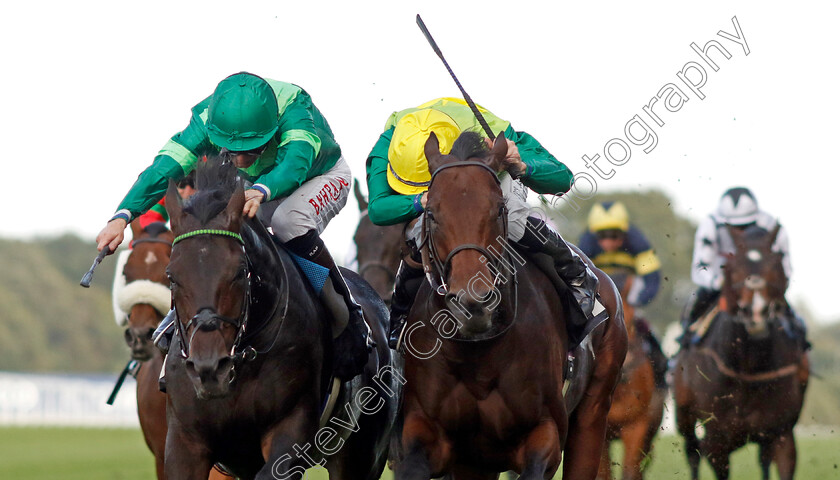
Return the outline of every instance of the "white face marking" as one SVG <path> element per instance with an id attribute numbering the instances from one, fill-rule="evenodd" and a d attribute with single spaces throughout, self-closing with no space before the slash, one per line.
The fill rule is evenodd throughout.
<path id="1" fill-rule="evenodd" d="M 150 251 L 146 256 L 144 260 L 145 264 L 150 265 L 156 263 L 158 259 L 154 253 Z"/>
<path id="2" fill-rule="evenodd" d="M 764 316 L 762 315 L 762 311 L 767 303 L 760 292 L 755 292 L 753 299 L 752 306 L 752 310 L 754 326 L 753 328 L 758 332 L 763 332 L 766 327 L 765 322 Z"/>
<path id="3" fill-rule="evenodd" d="M 753 262 L 760 262 L 762 259 L 762 255 L 758 250 L 752 249 L 754 250 L 749 250 L 746 255 L 749 260 Z"/>

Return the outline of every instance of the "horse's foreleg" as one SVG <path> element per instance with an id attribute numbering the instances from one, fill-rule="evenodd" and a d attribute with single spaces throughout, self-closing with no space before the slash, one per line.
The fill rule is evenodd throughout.
<path id="1" fill-rule="evenodd" d="M 164 463 L 165 478 L 183 480 L 207 480 L 213 464 L 210 450 L 198 439 L 188 436 L 180 427 L 170 425 L 166 440 L 166 451 Z"/>
<path id="2" fill-rule="evenodd" d="M 796 466 L 797 456 L 794 437 L 792 431 L 788 431 L 775 439 L 772 444 L 772 456 L 773 460 L 776 464 L 778 471 L 780 480 L 789 480 L 793 479 Z"/>
<path id="3" fill-rule="evenodd" d="M 762 478 L 762 480 L 769 480 L 770 476 L 770 467 L 772 460 L 772 456 L 773 452 L 771 442 L 763 442 L 759 444 L 759 453 L 758 457 Z"/>
<path id="4" fill-rule="evenodd" d="M 596 480 L 612 480 L 612 467 L 610 453 L 610 441 L 606 441 L 602 450 L 600 459 L 600 463 Z"/>
<path id="5" fill-rule="evenodd" d="M 434 424 L 422 415 L 415 413 L 408 413 L 405 417 L 402 434 L 402 445 L 404 449 L 404 456 L 397 466 L 394 476 L 396 480 L 428 480 L 433 472 L 441 472 L 450 462 L 451 446 L 447 439 L 441 438 Z"/>
<path id="6" fill-rule="evenodd" d="M 563 467 L 563 478 L 570 480 L 590 480 L 596 477 L 600 463 L 600 456 L 592 452 L 599 452 L 605 447 L 606 417 L 610 407 L 608 397 L 604 406 L 604 399 L 598 399 L 586 396 L 573 415 L 570 423 L 570 427 L 564 452 L 565 456 Z"/>
<path id="7" fill-rule="evenodd" d="M 557 425 L 553 419 L 546 419 L 539 424 L 528 436 L 517 455 L 518 463 L 524 464 L 519 480 L 539 480 L 552 478 L 560 464 L 562 457 L 562 453 L 558 428 L 567 429 L 567 424 Z"/>
<path id="8" fill-rule="evenodd" d="M 716 476 L 717 480 L 725 480 L 729 478 L 730 464 L 730 454 L 733 449 L 728 441 L 721 438 L 715 438 L 707 433 L 702 442 L 701 449 L 708 460 Z"/>
<path id="9" fill-rule="evenodd" d="M 293 410 L 291 414 L 275 425 L 264 435 L 261 442 L 262 455 L 266 463 L 256 476 L 254 480 L 282 480 L 298 478 L 303 478 L 306 468 L 325 465 L 326 460 L 321 459 L 323 450 L 327 448 L 341 448 L 322 436 L 322 431 L 318 431 L 317 437 L 312 426 L 317 424 L 313 413 L 299 407 Z M 324 452 L 322 456 L 327 456 L 328 452 Z M 323 445 L 319 445 L 319 441 L 323 441 Z"/>
<path id="10" fill-rule="evenodd" d="M 600 452 L 604 447 L 606 435 L 607 419 L 611 406 L 612 396 L 618 381 L 622 365 L 627 352 L 627 337 L 621 316 L 617 315 L 609 319 L 602 339 L 599 345 L 595 356 L 598 360 L 591 378 L 583 397 L 570 419 L 569 428 L 564 450 L 565 457 L 563 469 L 563 480 L 590 480 L 596 477 L 600 461 L 598 456 L 592 452 Z M 615 308 L 610 314 L 615 315 Z"/>
<path id="11" fill-rule="evenodd" d="M 692 480 L 697 480 L 699 473 L 699 467 L 701 455 L 699 450 L 700 445 L 695 432 L 696 419 L 687 406 L 677 406 L 676 414 L 677 429 L 685 440 L 684 448 L 688 463 L 690 468 Z"/>
<path id="12" fill-rule="evenodd" d="M 622 471 L 622 480 L 639 480 L 642 478 L 641 469 L 642 460 L 649 452 L 645 450 L 645 438 L 647 434 L 648 426 L 646 417 L 642 417 L 634 423 L 629 425 L 625 425 L 621 430 L 621 437 L 624 447 L 624 457 Z"/>
<path id="13" fill-rule="evenodd" d="M 428 480 L 431 476 L 431 469 L 429 464 L 429 460 L 424 449 L 416 443 L 414 447 L 407 451 L 403 459 L 397 467 L 394 477 L 397 480 Z"/>

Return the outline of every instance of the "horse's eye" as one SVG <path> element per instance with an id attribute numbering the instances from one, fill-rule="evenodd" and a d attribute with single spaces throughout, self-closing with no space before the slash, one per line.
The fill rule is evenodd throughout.
<path id="1" fill-rule="evenodd" d="M 237 271 L 234 277 L 234 281 L 241 281 L 247 277 L 248 273 L 247 267 L 243 265 Z"/>

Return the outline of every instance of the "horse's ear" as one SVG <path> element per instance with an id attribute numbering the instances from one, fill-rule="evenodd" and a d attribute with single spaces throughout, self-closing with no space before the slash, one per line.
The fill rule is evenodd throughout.
<path id="1" fill-rule="evenodd" d="M 358 179 L 354 178 L 353 184 L 353 188 L 354 194 L 358 204 L 360 212 L 367 210 L 368 206 L 368 201 L 362 193 L 360 187 Z"/>
<path id="2" fill-rule="evenodd" d="M 772 231 L 770 233 L 768 245 L 768 249 L 772 249 L 772 247 L 776 241 L 781 228 L 781 225 L 777 220 L 776 225 Z"/>
<path id="3" fill-rule="evenodd" d="M 491 149 L 490 164 L 489 166 L 496 172 L 500 172 L 502 169 L 504 164 L 504 160 L 507 155 L 508 147 L 506 138 L 503 132 L 501 132 L 496 138 Z"/>
<path id="4" fill-rule="evenodd" d="M 227 206 L 225 210 L 225 214 L 226 225 L 233 231 L 239 231 L 241 224 L 245 202 L 244 188 L 243 183 L 238 177 L 236 181 L 236 186 Z"/>
<path id="5" fill-rule="evenodd" d="M 429 167 L 429 171 L 433 173 L 440 165 L 442 158 L 444 158 L 440 151 L 439 142 L 435 133 L 431 132 L 424 146 L 424 151 Z"/>
<path id="6" fill-rule="evenodd" d="M 175 181 L 170 178 L 168 187 L 165 196 L 166 209 L 170 219 L 170 224 L 173 232 L 178 231 L 183 217 L 183 210 L 182 199 L 178 191 Z"/>
<path id="7" fill-rule="evenodd" d="M 139 221 L 139 217 L 138 219 L 134 219 L 130 224 L 132 235 L 133 240 L 137 240 L 142 232 L 142 228 Z"/>

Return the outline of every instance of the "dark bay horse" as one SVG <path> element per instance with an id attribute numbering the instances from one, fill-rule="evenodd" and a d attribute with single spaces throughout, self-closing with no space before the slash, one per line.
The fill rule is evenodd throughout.
<path id="1" fill-rule="evenodd" d="M 165 468 L 170 479 L 203 479 L 216 461 L 223 464 L 240 479 L 278 479 L 301 478 L 305 468 L 323 463 L 333 479 L 378 479 L 387 461 L 388 439 L 396 412 L 399 372 L 394 370 L 384 331 L 387 311 L 375 292 L 351 272 L 345 275 L 355 296 L 364 309 L 377 344 L 362 375 L 345 384 L 335 404 L 336 418 L 322 418 L 322 405 L 331 386 L 332 338 L 330 322 L 312 287 L 284 248 L 278 248 L 266 229 L 257 220 L 243 219 L 244 191 L 233 165 L 219 158 L 211 158 L 197 168 L 197 192 L 183 204 L 171 182 L 165 199 L 176 238 L 168 271 L 177 315 L 176 333 L 166 364 L 168 398 L 167 411 L 168 428 Z"/>
<path id="2" fill-rule="evenodd" d="M 131 349 L 132 359 L 142 362 L 136 376 L 137 384 L 136 395 L 139 421 L 146 444 L 155 457 L 157 479 L 165 480 L 164 457 L 167 428 L 166 421 L 166 395 L 159 390 L 158 379 L 163 362 L 163 355 L 153 344 L 151 337 L 153 332 L 170 308 L 171 298 L 166 270 L 170 257 L 173 235 L 164 223 L 152 223 L 142 228 L 136 219 L 131 225 L 133 237 L 130 251 L 120 274 L 124 276 L 125 284 L 117 293 L 117 304 L 127 315 L 126 342 Z M 209 476 L 209 480 L 231 478 L 213 470 Z"/>
<path id="3" fill-rule="evenodd" d="M 368 202 L 360 190 L 358 181 L 354 181 L 354 193 L 358 203 L 360 212 L 360 220 L 353 237 L 356 248 L 357 271 L 362 278 L 370 284 L 388 306 L 394 287 L 395 277 L 403 253 L 402 248 L 404 244 L 404 224 L 382 226 L 374 225 L 367 214 Z"/>
<path id="4" fill-rule="evenodd" d="M 611 408 L 608 416 L 607 441 L 604 445 L 598 479 L 612 479 L 609 447 L 612 440 L 620 440 L 624 447 L 624 458 L 622 464 L 622 480 L 641 480 L 643 476 L 643 460 L 650 457 L 654 437 L 658 433 L 663 417 L 666 388 L 657 388 L 653 366 L 645 350 L 642 337 L 638 333 L 636 327 L 635 309 L 625 301 L 636 278 L 632 275 L 612 274 L 610 276 L 620 291 L 624 306 L 624 320 L 628 335 L 628 352 L 623 364 L 620 380 L 613 395 Z"/>
<path id="5" fill-rule="evenodd" d="M 599 271 L 602 298 L 612 318 L 598 327 L 591 336 L 596 362 L 594 370 L 583 378 L 582 394 L 568 410 L 563 392 L 568 346 L 564 307 L 551 281 L 534 262 L 523 262 L 512 269 L 507 250 L 507 216 L 498 177 L 508 146 L 501 136 L 490 152 L 477 133 L 463 132 L 448 155 L 441 155 L 435 134 L 430 135 L 424 150 L 433 174 L 424 221 L 425 238 L 422 251 L 430 283 L 424 283 L 408 319 L 405 341 L 405 384 L 401 441 L 402 455 L 394 477 L 399 480 L 423 480 L 444 475 L 453 479 L 496 479 L 501 471 L 514 470 L 525 480 L 552 478 L 565 453 L 564 479 L 594 479 L 597 472 L 611 398 L 626 350 L 626 337 L 616 291 L 608 277 Z"/>
<path id="6" fill-rule="evenodd" d="M 791 312 L 784 297 L 788 282 L 782 264 L 782 254 L 772 251 L 779 227 L 769 233 L 755 226 L 742 230 L 729 227 L 737 251 L 728 257 L 724 270 L 724 282 L 718 313 L 703 339 L 679 354 L 674 375 L 677 426 L 685 441 L 685 447 L 693 479 L 697 479 L 701 455 L 708 459 L 718 479 L 729 478 L 729 454 L 749 441 L 758 443 L 762 477 L 768 480 L 771 461 L 776 464 L 781 480 L 792 480 L 796 464 L 796 453 L 793 428 L 799 417 L 808 380 L 808 362 L 805 345 L 784 332 L 784 323 Z M 699 441 L 694 430 L 699 421 L 705 428 L 705 437 Z"/>

